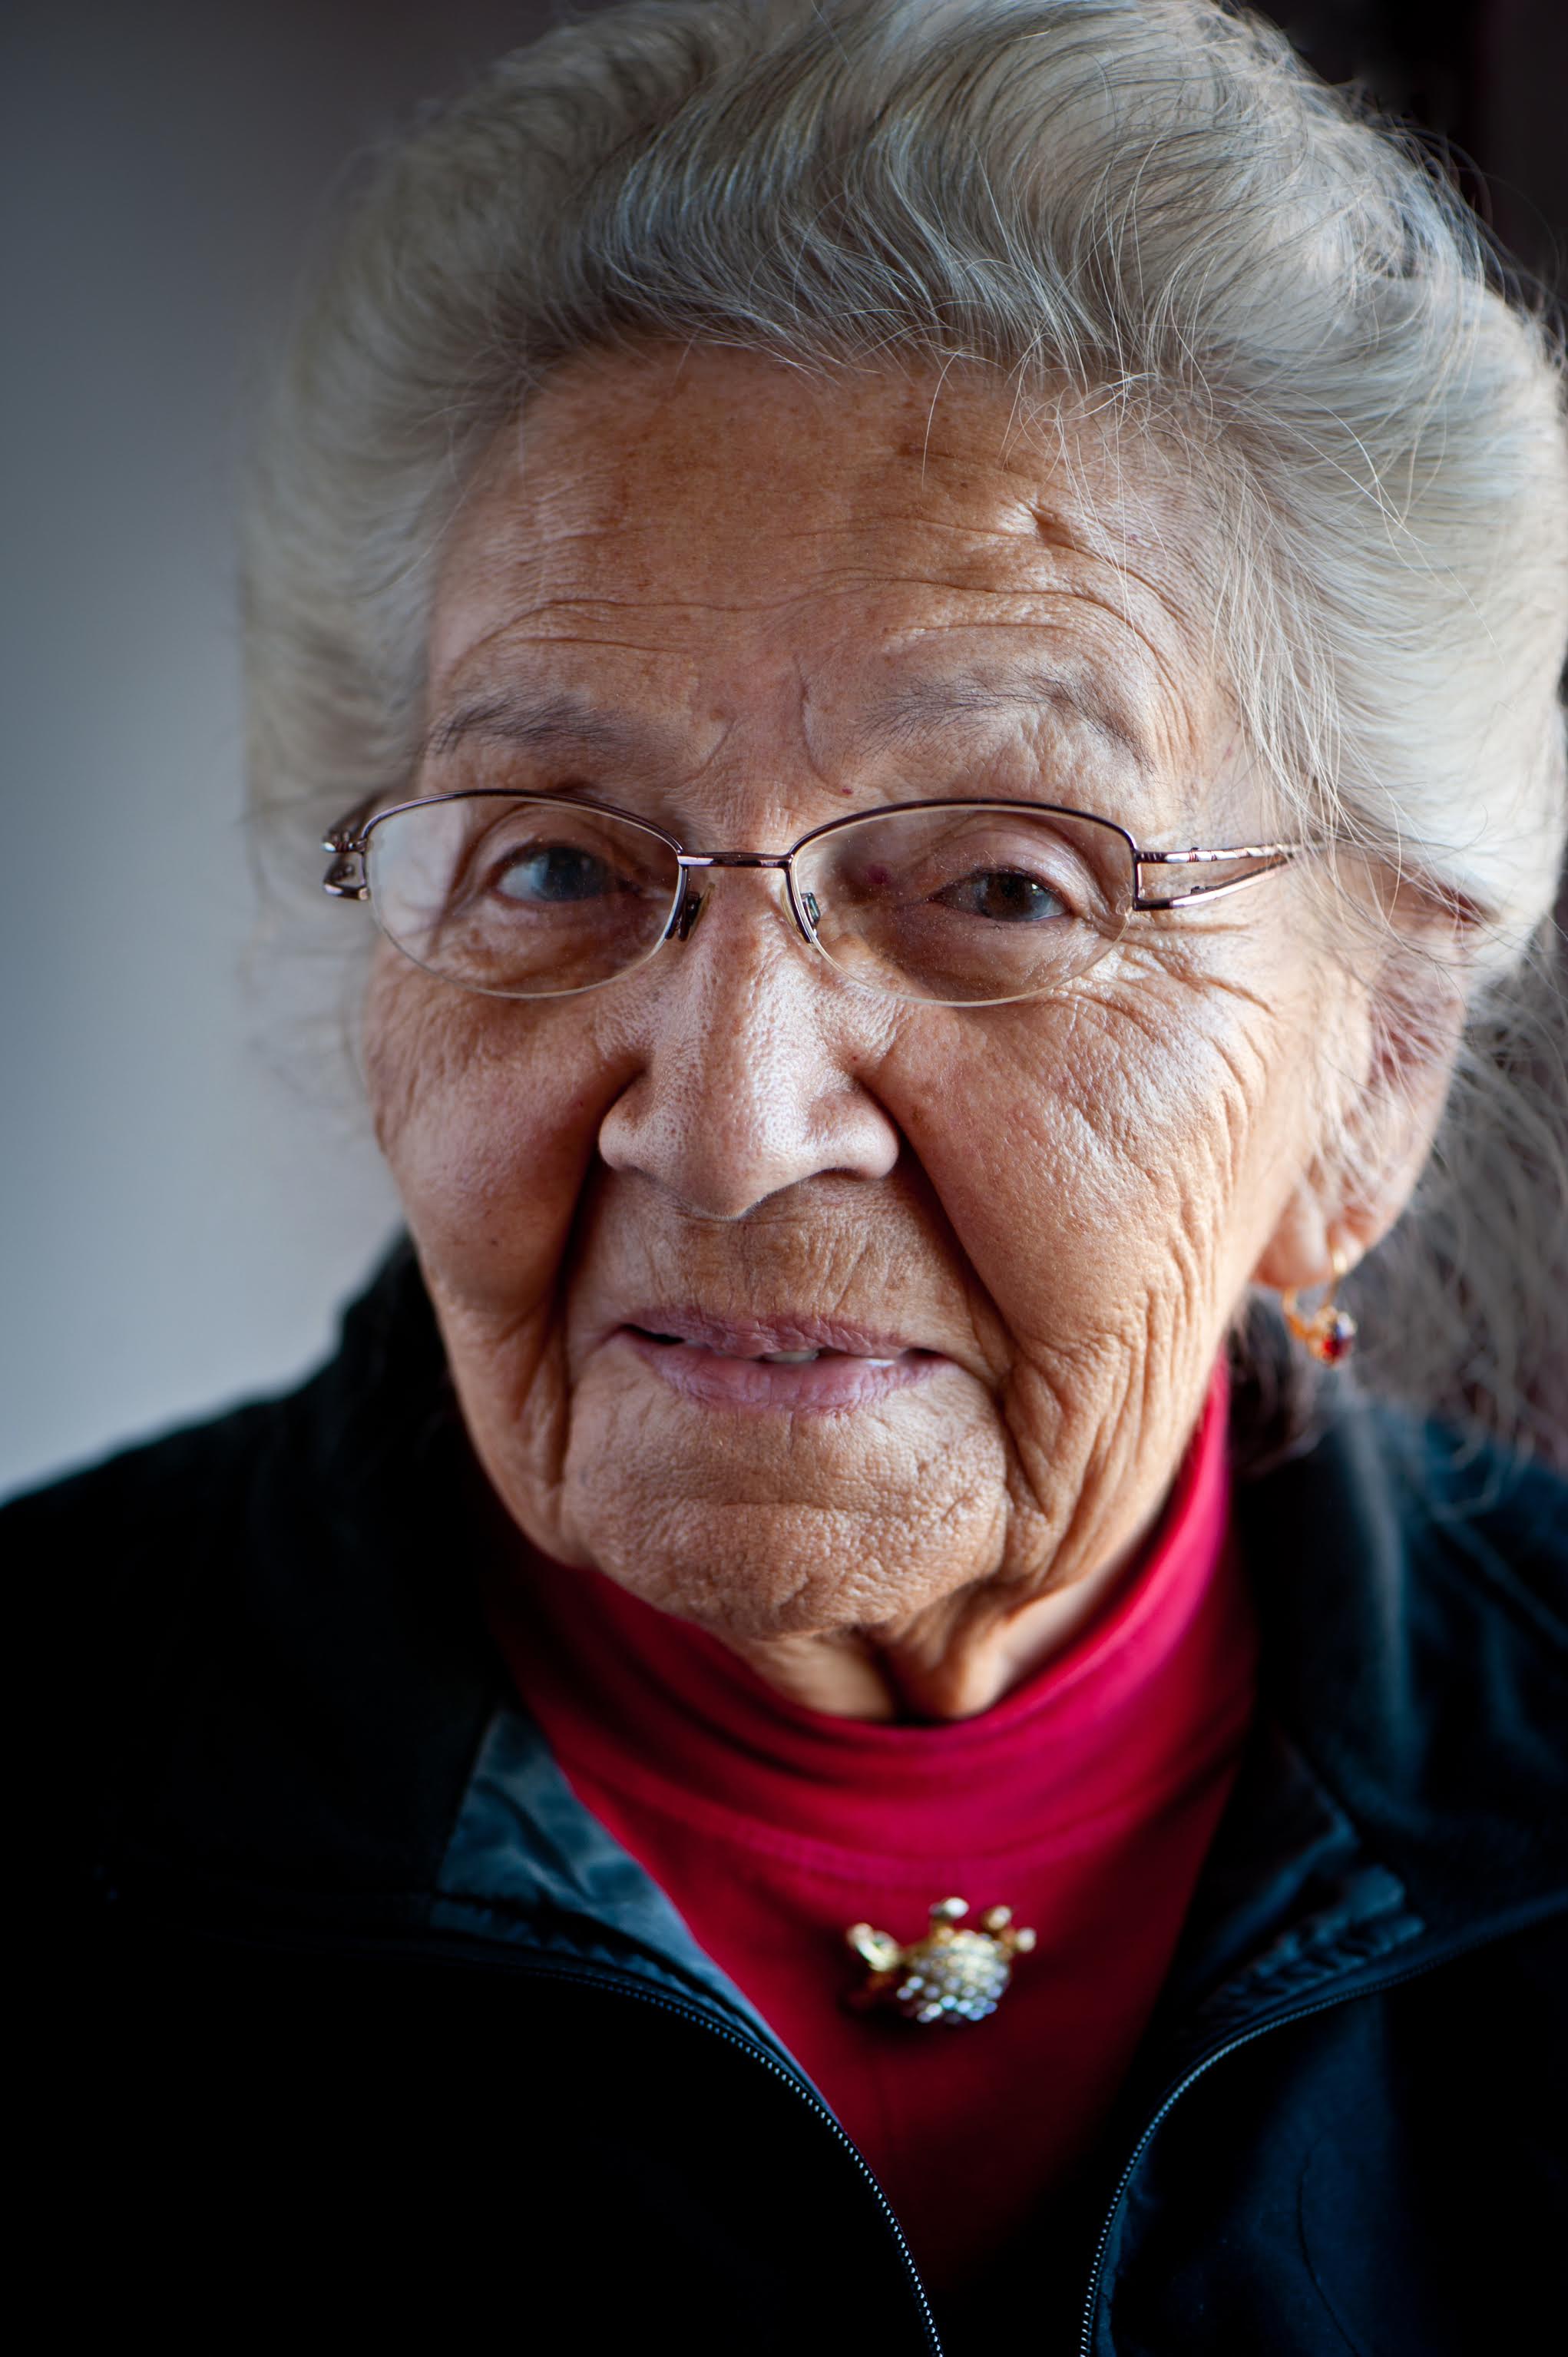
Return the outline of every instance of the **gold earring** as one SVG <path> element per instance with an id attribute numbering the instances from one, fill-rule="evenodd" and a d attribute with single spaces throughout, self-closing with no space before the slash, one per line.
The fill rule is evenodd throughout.
<path id="1" fill-rule="evenodd" d="M 1348 1256 L 1337 1247 L 1331 1254 L 1332 1277 L 1326 1297 L 1316 1311 L 1305 1316 L 1297 1309 L 1298 1287 L 1282 1291 L 1282 1308 L 1288 1329 L 1312 1355 L 1326 1365 L 1337 1363 L 1351 1355 L 1359 1329 L 1351 1313 L 1335 1304 L 1337 1289 L 1349 1266 Z"/>

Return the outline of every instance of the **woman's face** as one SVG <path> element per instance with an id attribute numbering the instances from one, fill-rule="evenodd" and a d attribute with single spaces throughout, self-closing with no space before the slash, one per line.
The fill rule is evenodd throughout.
<path id="1" fill-rule="evenodd" d="M 547 1003 L 487 998 L 428 975 L 383 942 L 369 993 L 368 1064 L 378 1130 L 403 1198 L 477 1451 L 517 1523 L 551 1557 L 587 1565 L 729 1641 L 776 1679 L 832 1709 L 981 1708 L 1098 1597 L 1161 1506 L 1241 1293 L 1284 1234 L 1324 1265 L 1302 1191 L 1342 1075 L 1359 1064 L 1363 1014 L 1310 951 L 1294 871 L 1181 916 L 1134 918 L 1118 947 L 1058 998 L 982 1009 L 897 1003 L 840 977 L 795 931 L 776 872 L 720 870 L 693 936 L 613 985 Z M 1085 439 L 1073 452 L 1018 431 L 1007 398 L 982 383 L 871 375 L 822 382 L 756 357 L 703 351 L 581 361 L 554 378 L 496 449 L 449 543 L 431 632 L 427 752 L 415 791 L 575 789 L 646 816 L 694 849 L 778 849 L 843 813 L 955 792 L 1057 801 L 1118 819 L 1144 844 L 1256 841 L 1270 823 L 1216 682 L 1177 497 Z"/>

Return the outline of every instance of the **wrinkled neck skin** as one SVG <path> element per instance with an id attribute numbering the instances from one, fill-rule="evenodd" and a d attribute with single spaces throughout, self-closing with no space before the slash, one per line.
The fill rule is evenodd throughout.
<path id="1" fill-rule="evenodd" d="M 1053 998 L 981 1009 L 905 1004 L 857 989 L 801 941 L 775 873 L 715 873 L 700 925 L 613 985 L 548 1001 L 492 998 L 433 977 L 383 942 L 373 964 L 365 1031 L 370 1089 L 480 1461 L 526 1542 L 565 1566 L 589 1566 L 718 1637 L 775 1686 L 813 1708 L 867 1718 L 948 1719 L 982 1711 L 1063 1646 L 1113 1591 L 1157 1520 L 1196 1426 L 1228 1328 L 1249 1286 L 1320 1282 L 1333 1240 L 1361 1251 L 1393 1216 L 1420 1154 L 1369 1141 L 1383 1195 L 1351 1189 L 1324 1143 L 1352 1123 L 1373 1039 L 1370 984 L 1324 961 L 1305 879 L 1294 866 L 1209 908 L 1134 920 L 1107 956 Z M 498 442 L 449 540 L 432 624 L 423 793 L 488 785 L 584 796 L 640 813 L 693 848 L 779 849 L 843 813 L 952 793 L 1059 802 L 1119 820 L 1144 844 L 1265 840 L 1270 820 L 1213 671 L 1178 491 L 1090 438 L 1025 434 L 989 382 L 873 373 L 824 382 L 738 352 L 652 352 L 573 362 Z"/>
<path id="2" fill-rule="evenodd" d="M 922 1624 L 752 1639 L 730 1636 L 731 1646 L 772 1687 L 806 1707 L 836 1716 L 875 1721 L 941 1721 L 979 1714 L 1059 1652 L 1112 1596 L 1139 1554 L 1147 1526 L 1110 1557 L 1056 1590 L 1013 1606 L 996 1579 L 983 1577 L 972 1595 L 954 1598 L 925 1616 Z"/>

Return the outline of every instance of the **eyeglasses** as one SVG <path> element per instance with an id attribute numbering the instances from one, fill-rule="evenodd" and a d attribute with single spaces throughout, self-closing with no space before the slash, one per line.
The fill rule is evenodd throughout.
<path id="1" fill-rule="evenodd" d="M 779 870 L 784 876 L 792 918 L 805 943 L 856 985 L 896 999 L 956 1006 L 994 1006 L 1047 995 L 1087 972 L 1116 943 L 1133 917 L 1211 900 L 1260 880 L 1293 857 L 1293 845 L 1147 850 L 1112 820 L 1018 800 L 926 800 L 843 817 L 809 832 L 785 852 L 694 852 L 641 818 L 596 803 L 487 788 L 421 799 L 348 818 L 326 838 L 328 894 L 370 903 L 381 930 L 413 962 L 443 979 L 488 995 L 529 999 L 564 996 L 620 979 L 644 964 L 666 941 L 689 941 L 708 900 L 699 875 L 722 867 Z"/>

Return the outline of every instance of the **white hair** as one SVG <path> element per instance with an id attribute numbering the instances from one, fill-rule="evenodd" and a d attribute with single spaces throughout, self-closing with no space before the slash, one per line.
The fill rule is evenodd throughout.
<path id="1" fill-rule="evenodd" d="M 996 371 L 1015 397 L 1069 395 L 1170 455 L 1204 495 L 1218 651 L 1250 741 L 1300 823 L 1322 839 L 1370 845 L 1466 916 L 1484 1011 L 1528 963 L 1551 908 L 1568 822 L 1560 675 L 1568 628 L 1568 459 L 1560 371 L 1541 325 L 1501 291 L 1474 219 L 1418 153 L 1311 77 L 1278 32 L 1206 0 L 644 0 L 567 25 L 497 64 L 472 90 L 376 159 L 309 297 L 287 360 L 252 504 L 246 570 L 253 807 L 293 856 L 349 808 L 406 777 L 420 724 L 424 634 L 436 550 L 480 454 L 548 371 L 578 352 L 668 339 L 743 348 L 816 369 L 970 362 Z"/>

